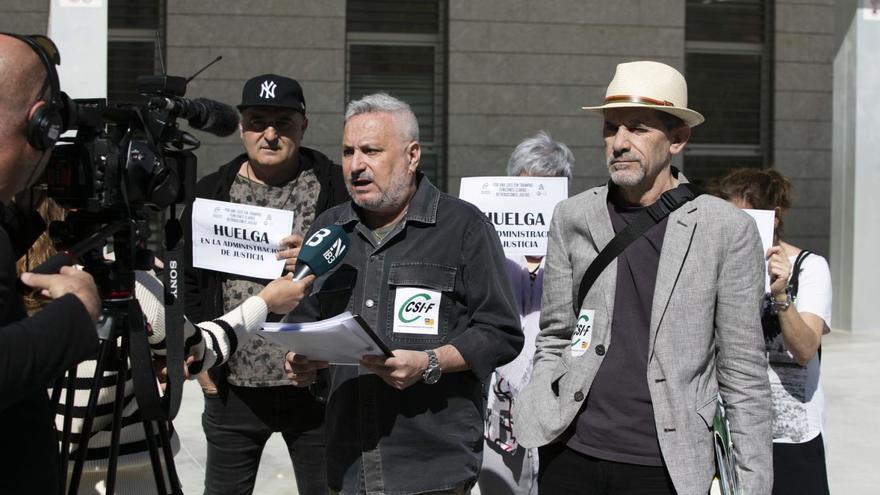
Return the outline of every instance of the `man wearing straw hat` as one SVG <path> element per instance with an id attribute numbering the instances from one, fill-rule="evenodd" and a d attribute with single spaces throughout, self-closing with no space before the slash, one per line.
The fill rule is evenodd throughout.
<path id="1" fill-rule="evenodd" d="M 601 106 L 584 108 L 604 116 L 604 145 L 610 181 L 560 203 L 553 216 L 547 254 L 540 331 L 532 378 L 514 408 L 514 433 L 522 446 L 541 448 L 539 482 L 541 493 L 647 493 L 708 494 L 715 468 L 712 427 L 718 395 L 726 405 L 742 494 L 769 493 L 772 484 L 770 397 L 759 317 L 764 268 L 760 239 L 754 221 L 728 203 L 706 195 L 683 196 L 671 207 L 669 197 L 688 188 L 686 177 L 670 164 L 673 156 L 683 152 L 693 127 L 703 122 L 703 116 L 687 107 L 687 86 L 682 74 L 665 64 L 645 61 L 619 64 Z M 597 275 L 592 285 L 580 286 L 588 267 L 619 232 L 639 231 Z M 644 229 L 629 228 L 631 224 L 645 224 Z"/>

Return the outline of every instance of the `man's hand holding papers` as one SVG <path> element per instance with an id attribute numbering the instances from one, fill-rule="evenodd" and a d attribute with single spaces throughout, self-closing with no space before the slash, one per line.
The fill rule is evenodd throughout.
<path id="1" fill-rule="evenodd" d="M 316 379 L 318 370 L 326 368 L 330 365 L 327 361 L 311 361 L 302 355 L 298 355 L 292 352 L 288 352 L 285 359 L 284 368 L 286 375 L 296 387 L 306 387 L 314 383 Z"/>
<path id="2" fill-rule="evenodd" d="M 368 355 L 382 356 L 382 360 L 394 356 L 381 339 L 377 337 L 361 318 L 346 312 L 334 317 L 312 323 L 266 323 L 260 333 L 268 339 L 289 350 L 286 356 L 284 367 L 288 377 L 296 386 L 307 386 L 311 384 L 318 369 L 326 368 L 329 364 L 342 365 L 355 365 L 362 364 L 361 359 Z"/>

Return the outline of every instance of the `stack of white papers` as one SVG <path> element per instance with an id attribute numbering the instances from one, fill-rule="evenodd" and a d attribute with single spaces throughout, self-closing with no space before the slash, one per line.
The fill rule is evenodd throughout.
<path id="1" fill-rule="evenodd" d="M 316 361 L 324 361 L 338 365 L 357 365 L 363 355 L 385 355 L 390 357 L 391 353 L 385 345 L 372 331 L 359 316 L 354 316 L 349 312 L 345 312 L 332 318 L 312 323 L 264 323 L 261 331 L 257 332 L 283 348 Z"/>

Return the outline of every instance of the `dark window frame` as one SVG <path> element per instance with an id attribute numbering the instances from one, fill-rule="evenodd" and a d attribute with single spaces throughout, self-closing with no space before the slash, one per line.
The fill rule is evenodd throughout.
<path id="1" fill-rule="evenodd" d="M 773 0 L 758 0 L 750 3 L 761 3 L 763 10 L 763 33 L 753 33 L 753 39 L 738 41 L 725 40 L 721 41 L 706 40 L 706 32 L 694 33 L 686 29 L 685 36 L 685 59 L 690 55 L 717 55 L 721 61 L 725 57 L 748 55 L 758 57 L 760 68 L 759 78 L 760 108 L 758 140 L 753 143 L 699 142 L 699 137 L 691 142 L 685 150 L 684 169 L 689 178 L 694 177 L 699 184 L 717 178 L 727 170 L 740 166 L 758 166 L 769 169 L 773 163 L 774 87 L 773 64 L 775 9 Z M 699 103 L 689 99 L 690 106 L 699 111 Z M 690 86 L 693 78 L 688 76 L 688 66 L 686 62 L 685 73 Z M 719 16 L 717 23 L 722 23 L 727 20 Z M 699 127 L 694 132 L 699 136 Z M 714 166 L 705 165 L 714 162 Z M 726 161 L 728 165 L 721 165 Z"/>
<path id="2" fill-rule="evenodd" d="M 107 99 L 110 104 L 130 103 L 135 104 L 144 104 L 145 98 L 139 94 L 137 86 L 137 76 L 162 73 L 162 64 L 167 58 L 167 0 L 154 0 L 156 20 L 151 22 L 126 22 L 126 15 L 131 11 L 126 8 L 143 9 L 145 0 L 109 0 L 108 9 L 107 64 Z M 142 44 L 140 48 L 146 53 L 148 46 L 152 53 L 152 64 L 128 70 L 130 59 L 120 61 L 113 59 L 118 48 L 127 46 L 134 49 L 136 44 Z M 150 227 L 153 233 L 163 232 L 163 227 L 169 213 L 168 208 L 149 216 Z M 147 247 L 159 256 L 164 259 L 164 247 L 161 242 L 162 235 L 152 235 L 147 242 Z M 130 77 L 119 78 L 121 70 Z"/>
<path id="3" fill-rule="evenodd" d="M 137 76 L 142 75 L 159 74 L 162 70 L 162 61 L 167 59 L 167 0 L 154 0 L 156 20 L 144 22 L 126 22 L 125 7 L 130 4 L 135 8 L 143 9 L 144 0 L 110 0 L 108 8 L 111 12 L 108 17 L 108 70 L 107 95 L 109 103 L 142 103 L 143 98 L 139 96 L 137 89 Z M 118 80 L 119 70 L 115 65 L 118 61 L 111 59 L 117 48 L 128 46 L 134 50 L 139 43 L 145 54 L 148 44 L 153 53 L 151 66 L 136 67 L 131 73 L 131 77 Z M 122 65 L 127 66 L 130 61 L 126 60 Z M 157 31 L 159 47 L 157 47 Z"/>

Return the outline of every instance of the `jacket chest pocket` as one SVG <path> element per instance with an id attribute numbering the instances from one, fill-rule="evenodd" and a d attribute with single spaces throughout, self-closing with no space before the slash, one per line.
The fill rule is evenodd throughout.
<path id="1" fill-rule="evenodd" d="M 447 340 L 450 323 L 450 316 L 453 305 L 452 295 L 455 288 L 457 267 L 439 264 L 411 262 L 395 262 L 391 265 L 388 279 L 389 291 L 389 300 L 387 305 L 386 328 L 387 335 L 393 342 L 406 344 L 418 349 L 433 347 Z"/>
<path id="2" fill-rule="evenodd" d="M 327 278 L 316 292 L 320 305 L 321 318 L 328 318 L 353 309 L 353 293 L 357 278 L 357 270 L 353 267 L 349 265 L 343 265 L 336 270 L 331 274 Z"/>

